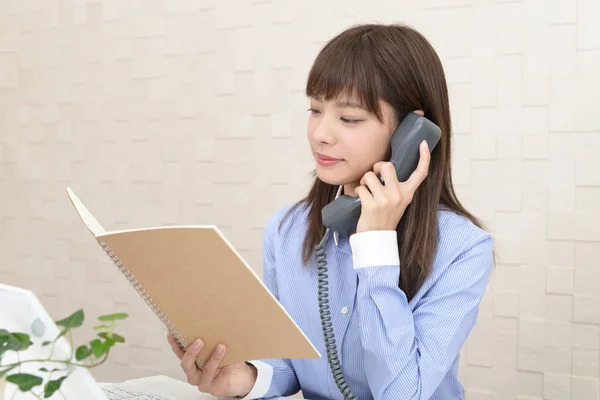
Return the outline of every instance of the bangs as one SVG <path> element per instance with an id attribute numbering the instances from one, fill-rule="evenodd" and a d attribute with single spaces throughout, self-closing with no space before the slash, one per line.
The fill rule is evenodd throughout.
<path id="1" fill-rule="evenodd" d="M 376 64 L 376 58 L 366 34 L 357 36 L 339 37 L 328 43 L 318 55 L 309 73 L 306 88 L 306 96 L 326 101 L 339 99 L 344 100 L 353 100 L 361 105 L 364 109 L 373 114 L 382 122 L 383 118 L 379 100 L 385 98 L 382 82 L 381 71 Z"/>

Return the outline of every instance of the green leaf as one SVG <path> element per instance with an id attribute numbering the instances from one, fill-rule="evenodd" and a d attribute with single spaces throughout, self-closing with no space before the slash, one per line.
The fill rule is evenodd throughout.
<path id="1" fill-rule="evenodd" d="M 107 329 L 111 328 L 112 327 L 108 325 L 104 325 L 104 324 L 102 325 L 98 325 L 93 327 L 94 330 Z"/>
<path id="2" fill-rule="evenodd" d="M 44 341 L 42 344 L 42 346 L 47 346 L 51 344 L 53 342 L 49 341 Z"/>
<path id="3" fill-rule="evenodd" d="M 121 343 L 125 343 L 125 338 L 122 336 L 114 333 L 106 332 L 101 332 L 97 334 L 100 337 L 107 340 L 111 340 L 114 342 Z"/>
<path id="4" fill-rule="evenodd" d="M 34 375 L 23 373 L 17 373 L 19 374 L 14 374 L 7 377 L 7 381 L 12 383 L 18 385 L 19 389 L 23 392 L 31 390 L 33 387 L 41 385 L 43 382 L 42 378 Z"/>
<path id="5" fill-rule="evenodd" d="M 55 392 L 59 390 L 63 381 L 68 377 L 64 376 L 57 379 L 48 381 L 44 387 L 44 398 L 48 398 L 52 396 Z"/>
<path id="6" fill-rule="evenodd" d="M 51 370 L 51 371 L 44 367 L 40 368 L 39 371 L 43 372 L 52 373 L 58 371 L 63 371 L 64 369 L 55 368 Z"/>
<path id="7" fill-rule="evenodd" d="M 16 351 L 20 351 L 25 350 L 33 344 L 30 340 L 29 335 L 22 333 L 11 333 L 7 338 L 2 347 L 5 351 L 9 350 Z"/>
<path id="8" fill-rule="evenodd" d="M 77 348 L 75 356 L 77 361 L 80 361 L 86 358 L 91 354 L 91 350 L 88 346 L 84 345 L 82 345 Z"/>
<path id="9" fill-rule="evenodd" d="M 98 316 L 98 320 L 103 321 L 113 321 L 125 319 L 128 317 L 128 314 L 124 313 L 115 313 L 113 314 L 103 315 L 99 317 Z"/>
<path id="10" fill-rule="evenodd" d="M 95 339 L 90 342 L 92 355 L 93 354 L 95 357 L 99 357 L 103 355 L 106 351 L 106 350 L 103 344 L 100 340 L 96 339 Z"/>
<path id="11" fill-rule="evenodd" d="M 28 334 L 22 333 L 13 333 L 12 336 L 13 336 L 22 343 L 29 342 L 30 337 Z"/>
<path id="12" fill-rule="evenodd" d="M 59 326 L 61 326 L 67 328 L 67 329 L 72 328 L 76 328 L 80 327 L 83 323 L 84 319 L 84 313 L 81 309 L 64 319 L 55 322 Z"/>
<path id="13" fill-rule="evenodd" d="M 9 351 L 22 351 L 27 349 L 33 344 L 30 340 L 29 334 L 21 333 L 17 332 L 15 333 L 9 332 L 5 330 L 0 330 L 0 361 L 4 354 Z"/>
<path id="14" fill-rule="evenodd" d="M 126 341 L 124 337 L 120 335 L 116 334 L 113 334 L 112 337 L 113 340 L 118 343 L 125 343 Z"/>
<path id="15" fill-rule="evenodd" d="M 110 348 L 115 345 L 115 341 L 111 339 L 108 339 L 102 343 L 102 353 L 103 355 L 109 352 Z"/>

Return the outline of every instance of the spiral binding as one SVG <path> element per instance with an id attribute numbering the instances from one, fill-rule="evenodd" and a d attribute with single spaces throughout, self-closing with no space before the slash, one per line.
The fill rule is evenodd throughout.
<path id="1" fill-rule="evenodd" d="M 157 316 L 161 322 L 165 325 L 171 334 L 183 349 L 187 351 L 188 344 L 185 338 L 178 331 L 173 324 L 164 313 L 149 294 L 143 287 L 123 262 L 119 260 L 119 259 L 107 244 L 106 242 L 100 242 L 99 245 L 112 261 L 121 273 L 124 275 L 140 296 Z"/>
<path id="2" fill-rule="evenodd" d="M 354 400 L 356 397 L 347 383 L 338 356 L 334 332 L 333 332 L 329 308 L 327 271 L 328 272 L 325 248 L 325 244 L 328 238 L 330 231 L 328 227 L 324 236 L 320 243 L 316 247 L 316 252 L 318 267 L 318 297 L 320 316 L 325 342 L 328 361 L 335 381 L 338 388 L 346 400 Z"/>

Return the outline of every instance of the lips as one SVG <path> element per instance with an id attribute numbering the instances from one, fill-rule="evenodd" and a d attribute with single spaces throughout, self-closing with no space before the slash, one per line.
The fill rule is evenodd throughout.
<path id="1" fill-rule="evenodd" d="M 318 153 L 316 153 L 318 158 L 322 160 L 329 161 L 342 161 L 342 159 L 339 159 L 331 157 Z"/>
<path id="2" fill-rule="evenodd" d="M 316 159 L 319 164 L 325 166 L 330 166 L 338 163 L 343 161 L 343 159 L 338 159 L 323 155 L 319 153 L 316 153 Z"/>

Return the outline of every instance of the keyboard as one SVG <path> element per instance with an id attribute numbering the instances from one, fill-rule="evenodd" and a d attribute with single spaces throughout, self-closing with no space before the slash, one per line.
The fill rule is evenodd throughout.
<path id="1" fill-rule="evenodd" d="M 102 389 L 106 395 L 109 400 L 118 400 L 122 399 L 133 400 L 170 400 L 165 397 L 143 391 L 140 390 L 127 385 L 128 384 L 118 384 L 114 385 L 103 386 Z"/>

